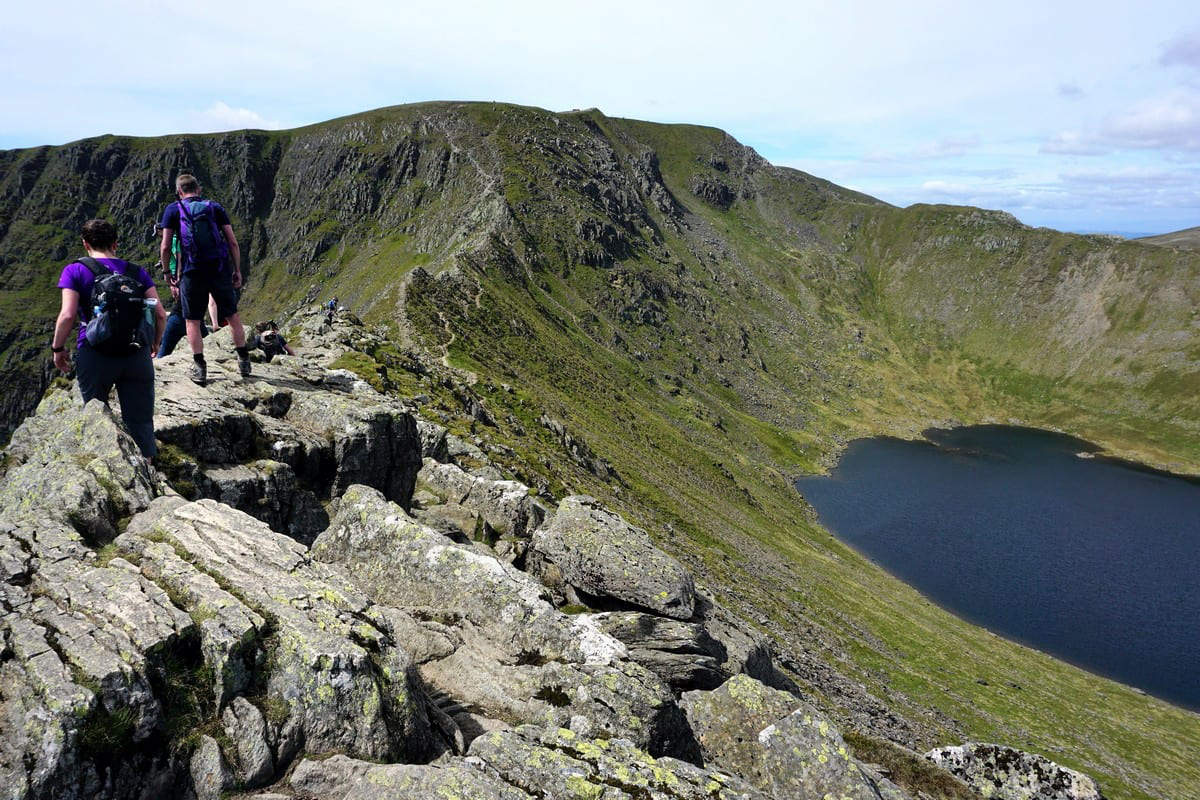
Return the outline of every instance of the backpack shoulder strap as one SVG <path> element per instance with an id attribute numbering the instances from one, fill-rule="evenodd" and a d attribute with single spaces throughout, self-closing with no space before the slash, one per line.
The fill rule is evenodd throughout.
<path id="1" fill-rule="evenodd" d="M 77 262 L 82 264 L 90 270 L 96 279 L 112 272 L 106 268 L 93 258 L 88 256 L 77 258 Z"/>

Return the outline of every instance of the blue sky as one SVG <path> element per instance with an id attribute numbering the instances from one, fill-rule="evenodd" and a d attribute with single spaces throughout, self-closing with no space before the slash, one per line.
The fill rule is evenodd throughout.
<path id="1" fill-rule="evenodd" d="M 505 100 L 559 110 L 596 106 L 610 115 L 720 126 L 776 163 L 792 166 L 895 203 L 948 202 L 1003 209 L 1029 224 L 1079 231 L 1154 233 L 1200 225 L 1200 3 L 1163 0 L 1140 2 L 1013 1 L 999 5 L 968 2 L 671 2 L 356 3 L 342 8 L 326 2 L 69 2 L 21 5 L 5 12 L 6 47 L 0 50 L 0 148 L 55 144 L 102 133 L 141 135 L 303 125 L 380 106 L 435 99 Z"/>

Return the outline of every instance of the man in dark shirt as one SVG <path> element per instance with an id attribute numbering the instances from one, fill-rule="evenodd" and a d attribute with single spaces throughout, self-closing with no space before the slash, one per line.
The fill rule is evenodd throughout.
<path id="1" fill-rule="evenodd" d="M 239 372 L 244 377 L 250 375 L 251 367 L 244 329 L 237 308 L 238 298 L 235 290 L 241 287 L 240 252 L 227 212 L 218 203 L 201 197 L 199 184 L 194 176 L 183 172 L 175 179 L 178 201 L 167 206 L 160 221 L 163 229 L 160 250 L 161 263 L 169 263 L 173 236 L 179 235 L 181 246 L 179 255 L 181 270 L 179 299 L 182 306 L 187 338 L 195 361 L 189 377 L 202 387 L 207 381 L 207 367 L 203 352 L 202 321 L 210 294 L 217 305 L 220 317 L 228 321 L 238 357 Z"/>

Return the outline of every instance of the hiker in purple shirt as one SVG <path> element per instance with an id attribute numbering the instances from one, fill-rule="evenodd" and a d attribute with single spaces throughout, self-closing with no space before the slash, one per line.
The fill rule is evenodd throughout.
<path id="1" fill-rule="evenodd" d="M 179 299 L 182 306 L 188 342 L 193 354 L 194 363 L 189 374 L 192 381 L 202 386 L 207 382 L 207 367 L 204 355 L 201 323 L 210 295 L 216 304 L 219 317 L 229 324 L 238 358 L 239 373 L 244 377 L 251 375 L 251 367 L 244 329 L 237 308 L 238 301 L 237 290 L 241 287 L 240 250 L 227 213 L 220 204 L 202 197 L 197 179 L 192 174 L 182 173 L 176 177 L 176 194 L 179 199 L 166 207 L 161 218 L 162 238 L 160 249 L 162 263 L 169 263 L 172 239 L 178 233 L 180 244 L 180 274 Z"/>
<path id="2" fill-rule="evenodd" d="M 95 397 L 107 403 L 112 388 L 116 386 L 123 420 L 145 458 L 150 459 L 156 455 L 153 421 L 155 373 L 151 355 L 158 348 L 165 326 L 166 319 L 152 278 L 144 269 L 116 257 L 117 239 L 115 228 L 106 220 L 92 219 L 82 227 L 83 245 L 89 257 L 69 264 L 63 269 L 57 286 L 62 290 L 61 308 L 55 326 L 52 344 L 53 362 L 61 372 L 67 373 L 72 366 L 65 347 L 77 318 L 81 321 L 77 341 L 75 366 L 79 388 L 85 404 Z M 114 349 L 110 342 L 90 342 L 86 326 L 94 317 L 93 289 L 102 278 L 110 278 L 109 273 L 130 277 L 139 284 L 145 302 L 137 306 L 138 315 L 151 308 L 153 316 L 153 335 L 142 329 L 129 338 L 130 345 Z"/>

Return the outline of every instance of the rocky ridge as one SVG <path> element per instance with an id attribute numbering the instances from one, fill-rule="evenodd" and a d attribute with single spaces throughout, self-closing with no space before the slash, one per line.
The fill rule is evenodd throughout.
<path id="1" fill-rule="evenodd" d="M 148 468 L 112 411 L 96 401 L 82 407 L 73 393 L 53 389 L 12 438 L 0 492 L 0 637 L 0 778 L 7 800 L 46 798 L 218 797 L 233 790 L 257 797 L 356 798 L 802 798 L 827 796 L 896 800 L 910 795 L 849 753 L 834 725 L 801 697 L 773 663 L 770 642 L 714 604 L 685 567 L 653 545 L 648 536 L 588 497 L 549 502 L 480 460 L 482 452 L 418 416 L 416 405 L 378 392 L 354 374 L 326 367 L 369 335 L 348 317 L 333 331 L 301 318 L 301 355 L 257 364 L 252 379 L 240 380 L 224 333 L 209 340 L 211 384 L 200 389 L 187 382 L 178 355 L 159 363 L 156 429 L 165 446 L 165 471 Z"/>

